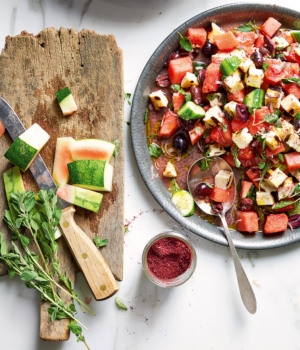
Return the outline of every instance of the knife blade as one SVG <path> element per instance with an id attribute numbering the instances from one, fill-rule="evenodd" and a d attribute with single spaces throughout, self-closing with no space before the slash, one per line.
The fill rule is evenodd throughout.
<path id="1" fill-rule="evenodd" d="M 58 197 L 58 204 L 62 211 L 62 216 L 60 222 L 60 227 L 71 251 L 87 282 L 96 300 L 102 300 L 110 297 L 118 291 L 118 285 L 113 275 L 103 257 L 92 241 L 81 229 L 76 223 L 74 219 L 75 210 L 74 206 Z M 12 108 L 4 99 L 0 97 L 0 117 L 8 132 L 13 140 L 19 137 L 26 130 L 21 121 Z M 51 175 L 39 153 L 29 168 L 40 189 L 48 190 L 52 189 L 56 191 L 57 187 Z"/>

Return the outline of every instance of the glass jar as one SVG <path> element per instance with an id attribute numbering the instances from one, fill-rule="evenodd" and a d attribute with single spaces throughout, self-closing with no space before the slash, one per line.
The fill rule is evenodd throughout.
<path id="1" fill-rule="evenodd" d="M 143 270 L 149 279 L 158 286 L 165 288 L 175 287 L 184 283 L 191 277 L 196 267 L 197 259 L 196 252 L 194 248 L 183 235 L 173 231 L 166 231 L 155 236 L 147 243 L 144 249 L 142 257 Z"/>

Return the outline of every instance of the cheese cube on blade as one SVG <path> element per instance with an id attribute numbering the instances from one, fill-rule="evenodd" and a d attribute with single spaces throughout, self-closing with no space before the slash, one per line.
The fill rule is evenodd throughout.
<path id="1" fill-rule="evenodd" d="M 219 124 L 223 124 L 224 122 L 224 118 L 225 114 L 224 113 L 219 106 L 215 106 L 211 108 L 205 113 L 205 116 L 203 120 L 205 122 L 205 126 L 208 128 L 217 126 Z"/>
<path id="2" fill-rule="evenodd" d="M 262 69 L 258 69 L 254 67 L 250 67 L 248 73 L 248 74 L 245 79 L 245 82 L 247 86 L 255 87 L 256 88 L 260 88 L 260 87 L 263 82 L 264 77 L 264 73 Z"/>
<path id="3" fill-rule="evenodd" d="M 168 100 L 164 93 L 163 94 L 162 90 L 157 90 L 157 91 L 150 93 L 149 96 L 153 106 L 156 110 L 159 110 L 167 107 L 168 103 Z"/>
<path id="4" fill-rule="evenodd" d="M 272 194 L 267 192 L 263 192 L 257 191 L 256 194 L 256 201 L 258 206 L 269 205 L 273 205 L 275 203 L 274 198 Z"/>
<path id="5" fill-rule="evenodd" d="M 250 143 L 253 139 L 253 136 L 248 132 L 248 128 L 244 128 L 241 130 L 239 130 L 234 133 L 233 132 L 232 139 L 235 144 L 236 144 L 239 149 L 245 149 Z"/>
<path id="6" fill-rule="evenodd" d="M 15 165 L 19 167 L 22 171 L 26 171 L 30 166 L 34 160 L 37 155 L 48 141 L 51 136 L 45 131 L 37 124 L 35 123 L 15 140 L 6 152 L 4 156 Z"/>
<path id="7" fill-rule="evenodd" d="M 287 137 L 285 141 L 288 146 L 289 146 L 298 152 L 300 152 L 300 138 L 298 134 L 294 133 L 292 133 Z"/>
<path id="8" fill-rule="evenodd" d="M 183 78 L 181 82 L 181 87 L 185 89 L 190 88 L 192 86 L 198 86 L 199 84 L 198 79 L 195 74 L 188 72 L 187 72 Z"/>
<path id="9" fill-rule="evenodd" d="M 167 161 L 167 164 L 163 173 L 163 176 L 168 178 L 172 178 L 177 177 L 177 172 L 175 167 L 174 164 L 169 161 L 168 163 Z"/>
<path id="10" fill-rule="evenodd" d="M 284 98 L 281 102 L 281 106 L 282 106 L 284 110 L 291 114 L 293 116 L 295 116 L 300 110 L 300 103 L 298 99 L 292 94 L 290 94 Z"/>
<path id="11" fill-rule="evenodd" d="M 225 170 L 220 170 L 215 177 L 215 186 L 224 190 L 227 190 L 231 186 L 233 179 L 233 174 L 231 171 Z"/>
<path id="12" fill-rule="evenodd" d="M 55 93 L 57 100 L 60 106 L 62 112 L 64 116 L 68 116 L 72 114 L 78 110 L 76 109 L 78 109 L 72 94 L 69 88 L 70 87 L 66 87 L 60 90 Z"/>
<path id="13" fill-rule="evenodd" d="M 288 176 L 284 173 L 278 168 L 274 169 L 276 170 L 270 169 L 268 170 L 266 175 L 265 180 L 270 186 L 278 188 L 286 179 L 287 177 Z"/>

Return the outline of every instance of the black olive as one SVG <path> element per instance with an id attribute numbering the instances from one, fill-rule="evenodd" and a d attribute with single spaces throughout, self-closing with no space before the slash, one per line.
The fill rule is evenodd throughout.
<path id="1" fill-rule="evenodd" d="M 294 126 L 295 131 L 298 131 L 300 128 L 300 119 L 296 119 Z"/>
<path id="2" fill-rule="evenodd" d="M 246 105 L 244 104 L 238 104 L 236 105 L 236 109 L 237 117 L 243 122 L 244 122 L 248 121 L 249 117 L 249 113 Z"/>
<path id="3" fill-rule="evenodd" d="M 216 54 L 218 50 L 217 47 L 208 40 L 207 39 L 204 45 L 203 44 L 202 50 L 203 54 L 207 56 L 207 57 L 211 57 L 212 55 Z"/>
<path id="4" fill-rule="evenodd" d="M 251 58 L 254 63 L 256 68 L 261 68 L 264 62 L 264 58 L 260 51 L 254 51 L 250 58 Z"/>
<path id="5" fill-rule="evenodd" d="M 238 208 L 242 211 L 252 211 L 253 209 L 254 204 L 253 203 L 252 199 L 248 198 L 242 198 L 238 203 Z"/>
<path id="6" fill-rule="evenodd" d="M 176 150 L 181 153 L 183 153 L 187 152 L 189 145 L 189 141 L 186 135 L 182 133 L 180 133 L 176 135 L 173 140 L 173 145 Z"/>
<path id="7" fill-rule="evenodd" d="M 185 120 L 181 118 L 179 118 L 180 123 L 183 128 L 188 131 L 193 129 L 195 125 L 196 120 Z"/>

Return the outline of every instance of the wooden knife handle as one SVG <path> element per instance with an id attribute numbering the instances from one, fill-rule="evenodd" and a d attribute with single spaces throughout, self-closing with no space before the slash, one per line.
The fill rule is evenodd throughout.
<path id="1" fill-rule="evenodd" d="M 64 234 L 66 240 L 74 257 L 86 280 L 96 300 L 102 300 L 108 298 L 116 293 L 119 288 L 113 275 L 103 257 L 97 248 L 91 240 L 80 228 L 76 223 L 74 219 L 75 208 L 71 206 L 63 210 L 60 222 L 60 226 Z"/>

